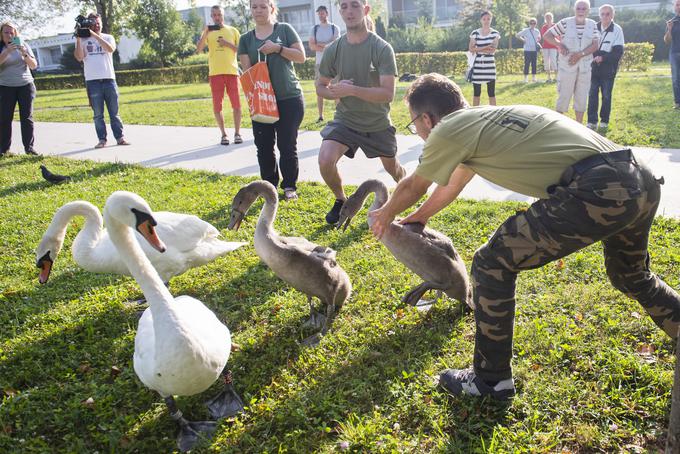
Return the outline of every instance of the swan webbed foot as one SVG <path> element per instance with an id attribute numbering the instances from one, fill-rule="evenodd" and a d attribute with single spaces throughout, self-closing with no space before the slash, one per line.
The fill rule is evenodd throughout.
<path id="1" fill-rule="evenodd" d="M 233 386 L 232 376 L 230 371 L 227 371 L 224 375 L 225 385 L 223 390 L 217 395 L 206 402 L 206 404 L 212 417 L 217 420 L 218 419 L 230 417 L 242 412 L 244 409 L 244 405 L 242 400 L 235 390 Z"/>
<path id="2" fill-rule="evenodd" d="M 402 298 L 402 302 L 415 307 L 421 312 L 425 312 L 429 311 L 434 303 L 442 298 L 442 290 L 435 288 L 430 282 L 423 282 L 423 283 L 415 287 L 411 290 Z M 422 299 L 423 295 L 430 290 L 437 290 L 437 297 L 433 300 L 426 300 Z"/>
<path id="3" fill-rule="evenodd" d="M 190 451 L 197 442 L 202 439 L 207 439 L 211 438 L 217 426 L 216 422 L 212 421 L 189 421 L 184 418 L 182 412 L 177 407 L 173 396 L 165 397 L 165 402 L 170 412 L 170 416 L 178 424 L 177 445 L 181 452 L 185 452 Z"/>
<path id="4" fill-rule="evenodd" d="M 326 325 L 327 317 L 323 314 L 313 309 L 310 312 L 310 318 L 305 321 L 302 325 L 302 328 L 305 329 L 322 330 Z"/>

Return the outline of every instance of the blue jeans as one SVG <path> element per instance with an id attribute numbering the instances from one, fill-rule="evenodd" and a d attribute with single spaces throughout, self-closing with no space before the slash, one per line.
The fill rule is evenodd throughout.
<path id="1" fill-rule="evenodd" d="M 594 72 L 591 76 L 591 82 L 588 102 L 587 123 L 598 124 L 598 107 L 600 92 L 602 96 L 602 103 L 600 111 L 600 122 L 609 123 L 613 88 L 615 76 L 605 77 L 596 76 Z"/>
<path id="2" fill-rule="evenodd" d="M 116 140 L 123 138 L 123 124 L 118 114 L 118 88 L 115 79 L 103 79 L 99 80 L 90 80 L 86 81 L 87 93 L 92 108 L 94 112 L 93 118 L 98 139 L 105 142 L 107 139 L 106 125 L 104 119 L 104 107 L 105 103 L 108 111 L 113 134 Z"/>
<path id="3" fill-rule="evenodd" d="M 671 68 L 674 99 L 675 105 L 680 104 L 680 53 L 670 53 L 669 57 Z"/>

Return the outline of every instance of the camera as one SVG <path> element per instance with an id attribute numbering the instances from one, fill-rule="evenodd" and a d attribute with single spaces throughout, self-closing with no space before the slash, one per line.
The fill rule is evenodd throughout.
<path id="1" fill-rule="evenodd" d="M 208 30 L 211 31 L 217 31 L 221 29 L 221 26 L 219 25 L 208 25 Z"/>
<path id="2" fill-rule="evenodd" d="M 91 33 L 90 28 L 96 24 L 96 19 L 92 18 L 88 18 L 82 15 L 78 15 L 75 20 L 76 24 L 74 35 L 81 38 L 90 37 Z"/>

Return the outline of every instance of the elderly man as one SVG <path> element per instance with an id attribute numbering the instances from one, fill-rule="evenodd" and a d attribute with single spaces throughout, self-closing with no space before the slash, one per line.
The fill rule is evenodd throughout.
<path id="1" fill-rule="evenodd" d="M 558 63 L 558 99 L 556 105 L 556 110 L 561 113 L 565 113 L 569 110 L 569 106 L 572 96 L 574 99 L 574 108 L 576 121 L 582 124 L 587 105 L 587 97 L 590 86 L 592 55 L 597 49 L 599 44 L 599 35 L 595 21 L 587 18 L 591 4 L 586 0 L 577 0 L 574 7 L 575 16 L 563 19 L 554 25 L 544 37 L 545 41 L 558 47 L 560 53 Z"/>
<path id="2" fill-rule="evenodd" d="M 437 73 L 420 76 L 404 95 L 416 132 L 425 142 L 421 161 L 413 174 L 402 180 L 383 207 L 368 214 L 373 219 L 371 230 L 379 239 L 396 215 L 418 202 L 433 181 L 439 185 L 419 208 L 400 222 L 425 224 L 435 214 L 454 201 L 469 181 L 477 174 L 500 186 L 538 199 L 528 209 L 508 218 L 497 230 L 488 242 L 475 252 L 471 268 L 476 329 L 473 369 L 445 370 L 440 376 L 440 385 L 453 395 L 466 394 L 506 399 L 516 394 L 511 369 L 516 282 L 519 272 L 540 267 L 601 240 L 607 274 L 614 287 L 639 301 L 656 324 L 672 338 L 677 338 L 680 325 L 680 295 L 650 270 L 650 259 L 647 249 L 649 234 L 660 199 L 660 183 L 646 167 L 637 161 L 629 149 L 623 149 L 595 132 L 551 110 L 536 106 L 490 106 L 470 108 L 457 85 Z"/>
<path id="3" fill-rule="evenodd" d="M 600 36 L 598 49 L 594 54 L 591 75 L 591 81 L 588 105 L 587 127 L 591 129 L 598 129 L 598 104 L 600 93 L 602 97 L 602 104 L 599 114 L 599 129 L 606 131 L 609 124 L 613 87 L 620 60 L 623 54 L 624 36 L 621 27 L 613 21 L 615 13 L 613 5 L 605 4 L 599 7 L 600 22 L 596 25 Z"/>

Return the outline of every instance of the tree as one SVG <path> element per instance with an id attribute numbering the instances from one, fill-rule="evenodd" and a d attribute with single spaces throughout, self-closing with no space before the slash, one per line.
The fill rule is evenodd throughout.
<path id="1" fill-rule="evenodd" d="M 68 13 L 77 4 L 75 0 L 24 0 L 20 1 L 14 0 L 0 0 L 0 23 L 8 20 L 14 22 L 19 28 L 22 33 L 28 30 L 39 30 L 48 21 L 54 17 Z"/>
<path id="2" fill-rule="evenodd" d="M 75 45 L 69 45 L 61 56 L 60 63 L 63 69 L 74 72 L 82 72 L 82 63 L 75 59 L 74 53 Z"/>
<path id="3" fill-rule="evenodd" d="M 131 28 L 136 32 L 137 36 L 144 38 L 144 43 L 155 55 L 162 67 L 167 66 L 188 55 L 194 47 L 192 40 L 192 31 L 184 24 L 175 8 L 174 2 L 167 0 L 140 0 L 130 21 Z"/>
<path id="4" fill-rule="evenodd" d="M 508 41 L 508 48 L 512 49 L 512 37 L 525 27 L 525 23 L 530 15 L 528 7 L 526 2 L 522 0 L 494 0 L 493 9 L 495 27 L 503 37 L 507 37 Z"/>
<path id="5" fill-rule="evenodd" d="M 95 11 L 101 16 L 102 24 L 102 32 L 114 35 L 116 38 L 120 37 L 124 30 L 127 26 L 131 16 L 139 4 L 138 0 L 79 0 L 83 13 L 91 11 Z"/>
<path id="6" fill-rule="evenodd" d="M 250 0 L 221 0 L 220 3 L 225 9 L 225 23 L 226 23 L 238 29 L 242 35 L 254 27 L 250 10 Z"/>

